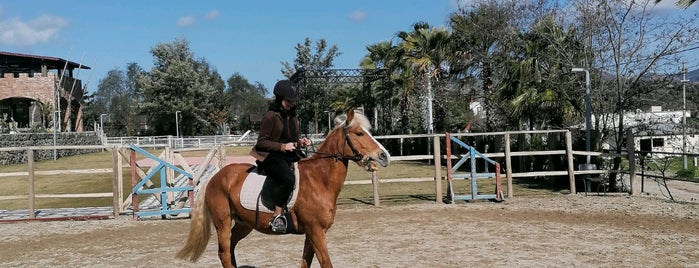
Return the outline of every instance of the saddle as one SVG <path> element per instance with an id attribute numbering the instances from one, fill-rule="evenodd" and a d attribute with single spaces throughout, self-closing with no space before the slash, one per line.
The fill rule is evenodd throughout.
<path id="1" fill-rule="evenodd" d="M 251 167 L 248 171 L 248 175 L 243 183 L 241 190 L 240 200 L 241 204 L 244 208 L 249 210 L 269 213 L 273 213 L 275 206 L 272 200 L 271 195 L 277 186 L 273 184 L 271 180 L 267 180 L 267 174 L 261 169 L 259 165 Z M 293 169 L 295 176 L 295 181 L 294 186 L 287 203 L 287 207 L 283 209 L 287 211 L 292 208 L 297 198 L 299 185 L 299 175 L 296 162 L 295 164 L 294 162 Z"/>

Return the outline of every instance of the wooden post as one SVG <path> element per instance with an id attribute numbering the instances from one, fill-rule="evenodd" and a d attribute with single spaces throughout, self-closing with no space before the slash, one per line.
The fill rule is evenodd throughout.
<path id="1" fill-rule="evenodd" d="M 449 202 L 454 203 L 454 192 L 452 188 L 452 163 L 451 159 L 452 155 L 451 146 L 451 140 L 450 135 L 447 131 L 445 134 L 445 139 L 446 165 L 447 165 L 446 169 L 447 175 L 446 173 L 447 187 L 447 198 Z"/>
<path id="2" fill-rule="evenodd" d="M 640 194 L 636 180 L 635 154 L 635 148 L 634 139 L 632 131 L 629 129 L 625 132 L 627 132 L 627 154 L 629 165 L 629 174 L 631 190 L 631 196 Z"/>
<path id="3" fill-rule="evenodd" d="M 35 219 L 35 188 L 34 165 L 34 154 L 32 149 L 27 149 L 28 172 L 28 195 L 29 201 L 28 199 L 29 205 L 29 219 Z"/>
<path id="4" fill-rule="evenodd" d="M 434 172 L 436 200 L 437 203 L 443 203 L 442 199 L 441 170 L 441 156 L 440 139 L 438 134 L 433 137 L 433 155 L 435 166 L 435 170 Z"/>
<path id="5" fill-rule="evenodd" d="M 509 133 L 505 133 L 504 137 L 505 149 L 505 158 L 507 187 L 507 194 L 508 198 L 512 198 L 513 196 L 513 184 L 512 171 L 511 152 L 510 141 L 511 143 L 510 135 Z"/>
<path id="6" fill-rule="evenodd" d="M 372 179 L 373 191 L 374 202 L 374 206 L 380 206 L 379 187 L 379 183 L 378 178 L 377 171 L 372 171 L 371 175 Z"/>
<path id="7" fill-rule="evenodd" d="M 173 187 L 175 183 L 175 175 L 174 170 L 170 168 L 164 167 L 166 176 L 165 179 L 165 185 L 161 185 L 162 188 Z M 162 204 L 166 204 L 168 208 L 172 205 L 174 205 L 175 200 L 174 192 L 166 192 L 162 197 L 163 200 L 161 200 Z M 169 147 L 165 147 L 165 161 L 173 165 L 176 165 L 174 158 L 174 151 Z"/>
<path id="8" fill-rule="evenodd" d="M 112 174 L 113 174 L 112 182 L 113 204 L 113 215 L 115 219 L 119 216 L 121 204 L 120 205 L 121 196 L 119 190 L 120 186 L 119 188 L 120 180 L 118 179 L 121 175 L 121 171 L 120 173 L 121 167 L 120 162 L 121 156 L 120 158 L 118 150 L 115 146 L 112 150 L 112 158 L 113 170 Z"/>
<path id="9" fill-rule="evenodd" d="M 572 149 L 572 135 L 570 131 L 566 131 L 566 153 L 567 165 L 570 187 L 570 193 L 572 194 L 576 194 L 576 187 L 575 180 L 574 167 Z"/>
<path id="10" fill-rule="evenodd" d="M 134 188 L 138 182 L 136 168 L 137 170 L 136 161 L 136 157 L 135 150 L 131 149 L 130 152 L 130 157 L 131 175 L 132 189 L 135 189 Z M 132 195 L 133 220 L 134 219 L 138 219 L 137 215 L 138 209 L 138 195 L 132 192 L 131 197 Z"/>
<path id="11" fill-rule="evenodd" d="M 219 154 L 220 152 L 218 167 L 219 165 L 219 169 L 222 169 L 226 164 L 226 148 L 224 144 L 221 144 L 219 148 Z"/>
<path id="12" fill-rule="evenodd" d="M 123 207 L 124 200 L 123 199 L 123 195 L 124 191 L 123 186 L 123 158 L 121 157 L 119 149 L 116 148 L 118 147 L 114 147 L 115 153 L 116 158 L 117 156 L 117 167 L 116 171 L 117 185 L 117 195 L 119 208 Z M 118 211 L 121 212 L 121 209 Z"/>

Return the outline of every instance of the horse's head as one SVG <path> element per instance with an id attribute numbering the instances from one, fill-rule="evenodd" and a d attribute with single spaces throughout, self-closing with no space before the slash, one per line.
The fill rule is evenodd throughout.
<path id="1" fill-rule="evenodd" d="M 364 115 L 357 113 L 355 114 L 353 109 L 349 109 L 344 122 L 337 122 L 338 125 L 327 137 L 338 142 L 339 149 L 344 158 L 351 160 L 362 166 L 368 171 L 373 171 L 378 170 L 377 163 L 385 167 L 389 165 L 390 161 L 390 155 L 384 147 L 373 137 L 369 131 L 371 127 L 369 121 Z"/>

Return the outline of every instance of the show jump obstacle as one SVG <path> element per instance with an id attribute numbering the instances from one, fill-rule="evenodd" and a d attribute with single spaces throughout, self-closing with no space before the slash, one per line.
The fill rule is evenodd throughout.
<path id="1" fill-rule="evenodd" d="M 151 154 L 135 145 L 130 146 L 131 151 L 132 183 L 133 188 L 131 193 L 134 219 L 143 216 L 155 216 L 160 215 L 164 219 L 169 215 L 176 215 L 182 213 L 189 213 L 193 204 L 194 198 L 193 176 L 188 172 L 170 163 Z M 157 162 L 157 166 L 151 170 L 139 181 L 136 172 L 135 153 L 137 152 Z M 142 194 L 159 194 L 161 206 L 159 210 L 151 210 L 139 211 L 138 196 Z M 191 204 L 190 208 L 177 208 L 172 194 L 186 192 Z M 175 186 L 172 181 L 168 179 L 167 173 L 172 171 L 177 172 L 188 178 L 188 183 L 184 186 Z M 151 188 L 146 188 L 143 186 L 152 179 L 156 174 L 159 175 L 159 186 Z"/>
<path id="2" fill-rule="evenodd" d="M 503 197 L 501 187 L 500 164 L 483 155 L 472 147 L 466 144 L 457 138 L 446 132 L 446 157 L 447 165 L 448 197 L 453 204 L 455 200 L 466 200 L 489 199 L 498 201 L 502 201 Z M 454 191 L 453 182 L 453 178 L 459 178 L 470 179 L 471 185 L 471 191 L 470 195 L 455 195 Z M 483 179 L 492 179 L 495 178 L 495 189 L 494 194 L 478 194 L 478 180 Z M 457 163 L 452 166 L 452 150 L 451 146 L 452 142 L 467 150 L 469 154 L 461 155 Z M 494 173 L 487 172 L 483 173 L 477 172 L 476 163 L 476 157 L 483 159 L 485 163 L 486 172 L 489 164 L 494 165 Z M 466 161 L 470 161 L 470 172 L 466 173 L 455 173 Z"/>

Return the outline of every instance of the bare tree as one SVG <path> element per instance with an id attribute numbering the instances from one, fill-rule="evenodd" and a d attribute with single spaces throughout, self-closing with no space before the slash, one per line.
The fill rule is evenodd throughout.
<path id="1" fill-rule="evenodd" d="M 578 13 L 578 20 L 586 42 L 587 60 L 578 64 L 590 70 L 593 75 L 593 92 L 598 93 L 593 111 L 599 119 L 601 114 L 614 114 L 606 118 L 609 122 L 604 122 L 605 118 L 596 121 L 596 128 L 601 135 L 599 141 L 609 134 L 618 154 L 623 150 L 624 132 L 624 113 L 641 108 L 643 97 L 653 94 L 655 90 L 667 82 L 661 79 L 657 79 L 659 74 L 665 74 L 671 70 L 676 70 L 675 66 L 680 62 L 678 53 L 687 49 L 694 44 L 699 34 L 696 13 L 684 13 L 679 16 L 669 16 L 658 11 L 653 0 L 632 1 L 620 0 L 582 0 L 575 2 L 574 6 Z M 617 157 L 614 161 L 614 169 L 620 166 L 621 158 Z M 611 189 L 616 190 L 616 184 L 612 182 Z M 654 81 L 658 86 L 651 85 Z"/>
<path id="2" fill-rule="evenodd" d="M 696 2 L 696 0 L 677 0 L 675 3 L 676 6 L 683 8 L 688 8 Z M 655 2 L 656 4 L 662 2 L 661 0 L 655 0 Z"/>

